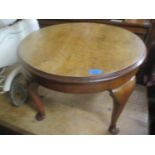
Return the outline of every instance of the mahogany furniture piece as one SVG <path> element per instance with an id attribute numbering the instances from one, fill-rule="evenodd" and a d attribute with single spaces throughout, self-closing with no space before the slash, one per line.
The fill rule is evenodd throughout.
<path id="1" fill-rule="evenodd" d="M 127 101 L 135 86 L 135 75 L 137 72 L 139 67 L 145 59 L 146 53 L 146 48 L 142 40 L 134 34 L 124 29 L 117 27 L 104 24 L 90 23 L 70 23 L 66 24 L 61 24 L 47 27 L 33 33 L 23 40 L 19 47 L 19 56 L 26 74 L 28 81 L 28 90 L 38 109 L 36 117 L 38 120 L 42 120 L 45 116 L 45 111 L 44 106 L 37 92 L 39 85 L 55 90 L 70 93 L 90 93 L 104 91 L 109 91 L 113 99 L 114 103 L 110 126 L 109 127 L 109 131 L 113 134 L 117 134 L 118 130 L 116 127 L 116 123 Z"/>

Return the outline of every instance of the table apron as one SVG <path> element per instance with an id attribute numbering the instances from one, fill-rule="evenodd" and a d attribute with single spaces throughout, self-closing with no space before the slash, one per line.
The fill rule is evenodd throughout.
<path id="1" fill-rule="evenodd" d="M 111 79 L 109 80 L 97 82 L 79 83 L 69 83 L 63 82 L 52 80 L 46 79 L 42 77 L 29 72 L 29 75 L 31 75 L 31 79 L 35 82 L 47 88 L 62 92 L 71 93 L 89 93 L 100 92 L 102 91 L 115 89 L 119 87 L 131 79 L 136 74 L 138 69 L 136 69 L 124 75 L 111 80 Z"/>

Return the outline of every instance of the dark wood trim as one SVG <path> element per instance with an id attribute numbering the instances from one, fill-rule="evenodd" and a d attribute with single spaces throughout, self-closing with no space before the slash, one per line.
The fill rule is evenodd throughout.
<path id="1" fill-rule="evenodd" d="M 27 70 L 34 75 L 39 76 L 48 80 L 56 81 L 57 82 L 70 83 L 79 84 L 86 83 L 101 82 L 115 79 L 116 78 L 120 77 L 127 74 L 128 73 L 138 68 L 144 61 L 146 57 L 147 49 L 145 49 L 144 54 L 139 59 L 138 61 L 133 64 L 129 66 L 128 67 L 116 72 L 107 74 L 94 76 L 84 77 L 79 77 L 63 76 L 52 74 L 47 73 L 42 71 L 35 68 L 29 64 L 25 62 L 18 52 L 18 56 L 21 63 L 25 68 Z"/>
<path id="2" fill-rule="evenodd" d="M 22 61 L 24 69 L 28 78 L 32 79 L 41 85 L 48 88 L 59 91 L 63 92 L 76 93 L 86 93 L 99 92 L 101 91 L 114 89 L 120 86 L 126 82 L 133 76 L 137 73 L 139 67 L 143 61 L 145 59 L 143 59 L 137 64 L 132 66 L 132 67 L 125 70 L 119 74 L 118 73 L 118 72 L 114 74 L 116 76 L 112 77 L 108 76 L 110 77 L 98 76 L 96 79 L 96 76 L 90 77 L 80 77 L 82 78 L 76 77 L 68 77 L 58 76 L 50 74 L 45 73 L 36 69 Z"/>

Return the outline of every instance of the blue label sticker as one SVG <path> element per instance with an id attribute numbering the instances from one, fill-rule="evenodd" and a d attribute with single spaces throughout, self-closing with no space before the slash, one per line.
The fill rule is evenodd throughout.
<path id="1" fill-rule="evenodd" d="M 103 73 L 103 71 L 99 69 L 90 69 L 89 72 L 89 74 L 94 75 L 104 74 Z"/>

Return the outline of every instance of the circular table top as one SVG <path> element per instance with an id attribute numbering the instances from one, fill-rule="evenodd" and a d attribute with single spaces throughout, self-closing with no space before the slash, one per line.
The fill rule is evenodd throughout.
<path id="1" fill-rule="evenodd" d="M 52 26 L 47 27 L 34 32 L 23 40 L 19 47 L 19 56 L 23 59 L 25 63 L 38 70 L 52 75 L 76 77 L 85 77 L 102 75 L 106 75 L 119 72 L 129 68 L 134 65 L 137 66 L 144 58 L 146 54 L 146 48 L 143 42 L 139 37 L 132 33 L 124 29 L 117 27 L 103 24 L 91 23 L 70 23 L 66 24 L 63 24 Z"/>

